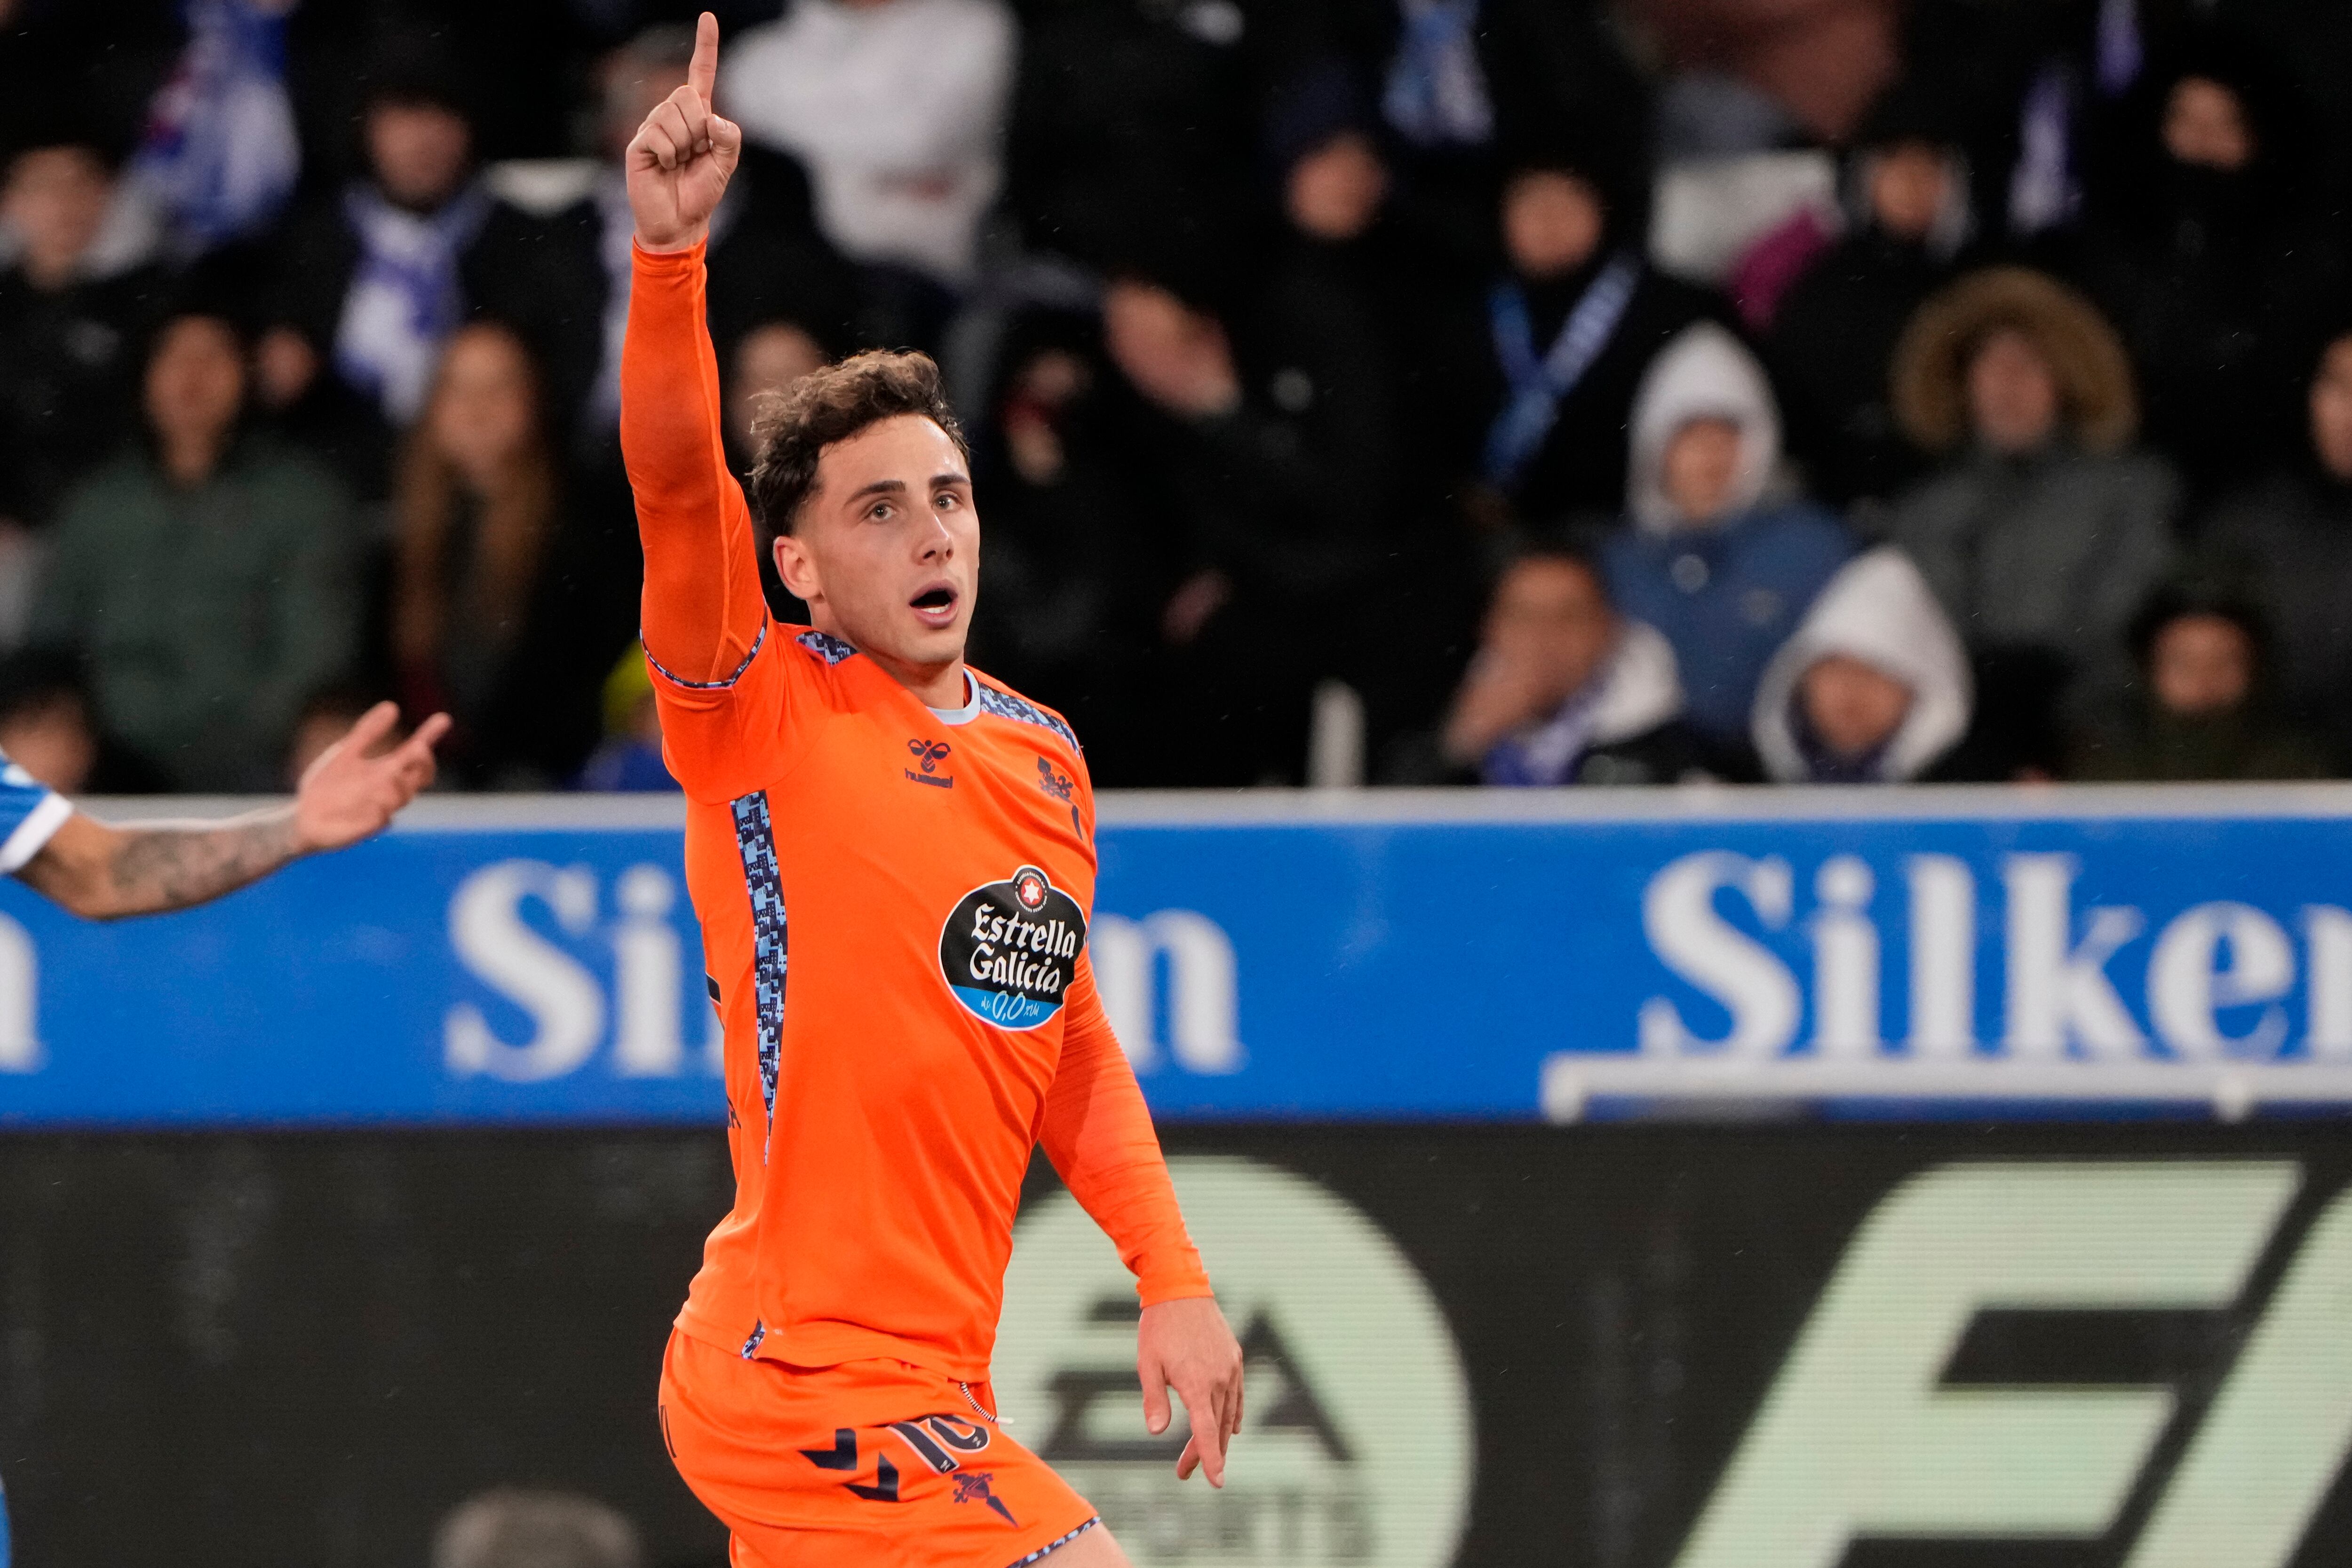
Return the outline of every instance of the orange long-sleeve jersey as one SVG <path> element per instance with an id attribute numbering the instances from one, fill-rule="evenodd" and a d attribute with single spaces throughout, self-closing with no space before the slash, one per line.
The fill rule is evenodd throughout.
<path id="1" fill-rule="evenodd" d="M 1096 879 L 1091 787 L 1075 737 L 1060 717 L 974 673 L 965 710 L 942 715 L 838 639 L 770 621 L 761 592 L 748 507 L 722 454 L 719 377 L 705 323 L 703 253 L 636 254 L 622 373 L 622 438 L 646 554 L 643 623 L 670 767 L 688 795 L 686 869 L 723 1026 L 736 1205 L 711 1235 L 677 1326 L 729 1350 L 809 1367 L 890 1356 L 968 1382 L 986 1378 L 1020 1186 L 1037 1143 L 1136 1272 L 1144 1303 L 1208 1292 L 1138 1085 L 1103 1013 L 1084 946 Z"/>

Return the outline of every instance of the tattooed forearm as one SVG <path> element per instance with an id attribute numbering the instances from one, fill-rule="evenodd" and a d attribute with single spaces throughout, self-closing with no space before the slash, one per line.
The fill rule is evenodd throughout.
<path id="1" fill-rule="evenodd" d="M 299 855 L 293 809 L 283 808 L 215 824 L 121 828 L 108 869 L 111 913 L 125 915 L 179 909 L 212 899 L 259 879 Z"/>

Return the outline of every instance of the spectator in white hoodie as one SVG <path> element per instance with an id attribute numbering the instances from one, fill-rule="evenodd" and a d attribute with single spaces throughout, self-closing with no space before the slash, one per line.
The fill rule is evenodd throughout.
<path id="1" fill-rule="evenodd" d="M 1892 783 L 1965 778 L 1971 772 L 1961 744 L 1971 716 L 1972 687 L 1966 651 L 1919 571 L 1897 548 L 1882 546 L 1851 560 L 1824 586 L 1800 626 L 1768 665 L 1758 685 L 1750 732 L 1767 779 L 1780 783 Z"/>
<path id="2" fill-rule="evenodd" d="M 1717 744 L 1738 748 L 1747 729 L 1758 679 L 1773 651 L 1786 640 L 1821 589 L 1853 552 L 1851 536 L 1833 514 L 1788 493 L 1780 470 L 1780 421 L 1769 384 L 1754 356 L 1722 327 L 1707 321 L 1689 327 L 1659 353 L 1645 372 L 1632 413 L 1626 526 L 1611 538 L 1603 556 L 1612 595 L 1622 610 L 1656 628 L 1674 647 L 1687 695 L 1690 722 Z"/>

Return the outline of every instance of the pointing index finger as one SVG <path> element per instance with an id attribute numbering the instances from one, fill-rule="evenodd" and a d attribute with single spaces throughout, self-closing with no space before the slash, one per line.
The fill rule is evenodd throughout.
<path id="1" fill-rule="evenodd" d="M 688 83 L 701 98 L 707 106 L 714 101 L 716 74 L 719 51 L 719 25 L 714 14 L 705 11 L 698 17 L 695 47 L 688 68 Z"/>

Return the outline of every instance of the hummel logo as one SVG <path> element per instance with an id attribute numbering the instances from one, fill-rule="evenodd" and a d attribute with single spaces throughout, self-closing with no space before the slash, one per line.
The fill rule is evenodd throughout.
<path id="1" fill-rule="evenodd" d="M 920 772 L 910 768 L 903 771 L 909 781 L 951 789 L 953 780 L 951 776 L 940 774 L 938 770 L 940 763 L 950 756 L 951 748 L 947 743 L 913 737 L 908 743 L 908 751 L 919 763 Z"/>

